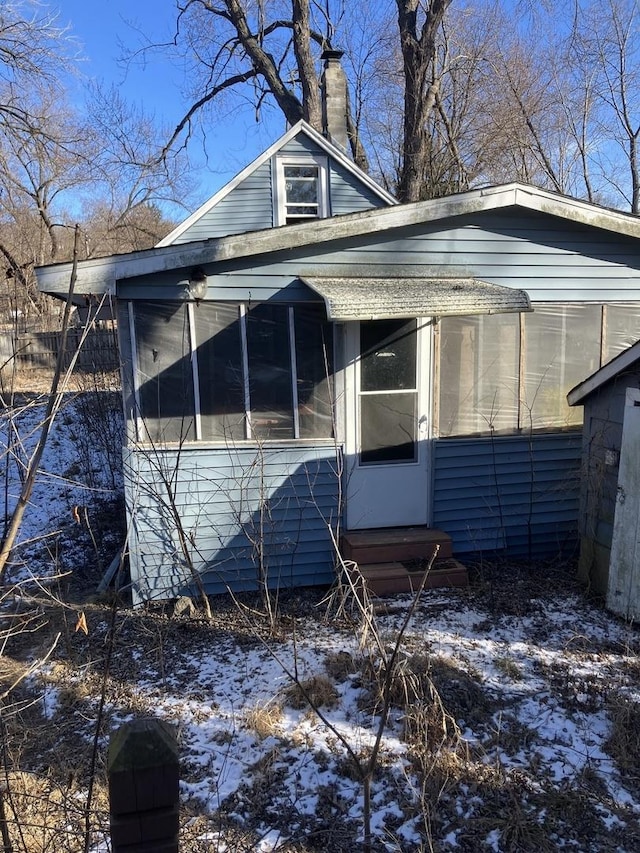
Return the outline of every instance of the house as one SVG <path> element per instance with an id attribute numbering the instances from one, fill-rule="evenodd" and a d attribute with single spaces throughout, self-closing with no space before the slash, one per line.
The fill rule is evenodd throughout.
<path id="1" fill-rule="evenodd" d="M 334 578 L 336 532 L 417 527 L 443 530 L 457 555 L 500 552 L 515 557 L 549 557 L 577 549 L 582 411 L 567 405 L 567 391 L 633 341 L 640 317 L 640 223 L 637 218 L 519 184 L 470 191 L 442 199 L 399 205 L 350 162 L 340 147 L 301 123 L 157 246 L 150 250 L 80 262 L 77 271 L 76 292 L 117 298 L 126 424 L 125 466 L 133 602 L 177 596 L 196 582 L 209 593 L 271 585 L 326 584 Z M 71 265 L 60 264 L 37 269 L 40 290 L 61 296 L 67 292 Z"/>
<path id="2" fill-rule="evenodd" d="M 619 615 L 636 618 L 640 615 L 640 553 L 638 549 L 640 517 L 640 490 L 638 480 L 638 461 L 640 457 L 640 341 L 637 341 L 570 391 L 568 395 L 569 406 L 583 406 L 584 414 L 582 461 L 583 473 L 581 485 L 579 523 L 580 547 L 579 575 L 595 592 L 607 596 L 607 606 Z M 640 326 L 634 333 L 640 339 Z"/>

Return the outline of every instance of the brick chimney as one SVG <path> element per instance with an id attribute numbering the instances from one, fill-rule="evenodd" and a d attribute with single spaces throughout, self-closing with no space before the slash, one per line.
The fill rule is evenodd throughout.
<path id="1" fill-rule="evenodd" d="M 323 133 L 332 143 L 345 152 L 347 151 L 348 140 L 347 133 L 347 84 L 346 77 L 340 61 L 344 51 L 325 49 L 321 55 L 324 65 L 321 84 L 322 88 L 322 109 Z"/>

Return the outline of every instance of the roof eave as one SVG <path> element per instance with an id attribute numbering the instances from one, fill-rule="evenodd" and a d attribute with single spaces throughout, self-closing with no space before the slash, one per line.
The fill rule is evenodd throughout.
<path id="1" fill-rule="evenodd" d="M 116 281 L 167 270 L 239 259 L 321 244 L 336 240 L 357 238 L 394 229 L 423 225 L 472 214 L 516 207 L 536 211 L 640 240 L 640 220 L 630 215 L 608 210 L 531 187 L 515 183 L 501 186 L 469 191 L 458 195 L 433 200 L 379 208 L 305 223 L 268 229 L 246 233 L 219 238 L 158 247 L 138 252 L 78 263 L 78 292 L 93 293 L 114 293 Z M 71 263 L 37 268 L 39 288 L 43 291 L 63 292 L 70 275 Z"/>
<path id="2" fill-rule="evenodd" d="M 589 396 L 608 382 L 640 360 L 640 341 L 637 341 L 605 365 L 596 371 L 568 392 L 567 397 L 568 405 L 573 406 L 582 405 Z"/>

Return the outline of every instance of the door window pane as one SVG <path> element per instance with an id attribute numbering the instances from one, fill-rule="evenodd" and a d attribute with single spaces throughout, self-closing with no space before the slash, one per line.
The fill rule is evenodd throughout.
<path id="1" fill-rule="evenodd" d="M 360 323 L 360 379 L 362 391 L 374 391 L 416 388 L 416 334 L 417 320 L 383 320 Z"/>
<path id="2" fill-rule="evenodd" d="M 294 437 L 290 343 L 288 321 L 288 310 L 287 306 L 261 304 L 247 311 L 247 342 L 249 369 L 249 389 L 252 433 L 257 439 L 281 439 Z"/>
<path id="3" fill-rule="evenodd" d="M 360 464 L 365 464 L 415 461 L 417 451 L 416 439 L 417 423 L 417 320 L 380 320 L 360 323 L 360 393 L 359 398 Z"/>
<path id="4" fill-rule="evenodd" d="M 194 306 L 195 334 L 197 351 L 202 439 L 207 440 L 240 440 L 246 437 L 245 428 L 244 384 L 239 305 L 231 303 L 201 303 Z"/>
<path id="5" fill-rule="evenodd" d="M 134 307 L 138 376 L 138 395 L 143 426 L 141 440 L 172 442 L 194 439 L 194 394 L 188 323 L 187 308 L 184 303 L 154 302 L 136 302 Z"/>
<path id="6" fill-rule="evenodd" d="M 414 391 L 407 393 L 384 393 L 368 394 L 360 396 L 360 421 L 361 425 L 360 436 L 361 440 L 360 457 L 361 464 L 416 461 L 416 439 L 417 415 L 416 407 L 417 395 Z"/>

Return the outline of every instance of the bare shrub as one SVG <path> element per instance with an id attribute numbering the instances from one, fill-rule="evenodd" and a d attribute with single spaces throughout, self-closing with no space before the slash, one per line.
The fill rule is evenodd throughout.
<path id="1" fill-rule="evenodd" d="M 325 657 L 324 666 L 328 675 L 337 681 L 341 682 L 346 680 L 349 676 L 356 673 L 358 669 L 358 665 L 352 654 L 341 649 L 340 651 L 330 653 Z"/>
<path id="2" fill-rule="evenodd" d="M 36 853 L 47 853 L 52 850 L 73 853 L 82 851 L 82 839 L 86 818 L 86 803 L 84 797 L 79 798 L 73 778 L 69 777 L 66 785 L 57 784 L 51 776 L 19 771 L 7 772 L 4 782 L 6 789 L 4 798 L 7 822 L 14 849 Z M 96 791 L 94 803 L 98 810 L 91 813 L 92 835 L 106 836 L 108 825 L 108 801 L 105 786 Z"/>
<path id="3" fill-rule="evenodd" d="M 605 749 L 615 760 L 621 773 L 628 777 L 632 777 L 637 783 L 640 779 L 640 704 L 625 696 L 617 696 L 608 703 L 608 709 L 612 724 L 612 732 L 605 744 Z"/>

